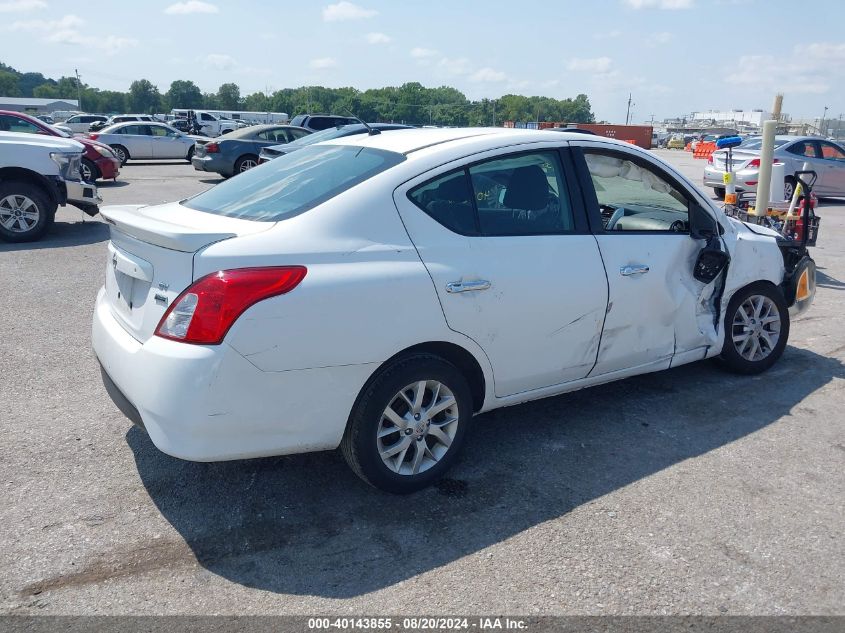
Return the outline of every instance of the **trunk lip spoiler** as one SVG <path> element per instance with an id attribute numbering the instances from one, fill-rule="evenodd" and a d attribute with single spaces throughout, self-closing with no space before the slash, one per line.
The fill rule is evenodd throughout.
<path id="1" fill-rule="evenodd" d="M 139 220 L 138 211 L 146 205 L 120 205 L 100 208 L 100 215 L 116 230 L 146 242 L 171 250 L 189 253 L 196 252 L 208 244 L 235 237 L 239 234 L 234 231 L 212 231 L 199 229 L 147 216 L 143 217 L 143 225 Z"/>

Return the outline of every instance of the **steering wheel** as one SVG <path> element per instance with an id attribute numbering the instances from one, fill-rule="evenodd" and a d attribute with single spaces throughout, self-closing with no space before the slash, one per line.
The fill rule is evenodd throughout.
<path id="1" fill-rule="evenodd" d="M 608 221 L 606 226 L 606 230 L 611 231 L 616 230 L 616 225 L 621 218 L 625 217 L 625 211 L 624 207 L 618 207 Z"/>

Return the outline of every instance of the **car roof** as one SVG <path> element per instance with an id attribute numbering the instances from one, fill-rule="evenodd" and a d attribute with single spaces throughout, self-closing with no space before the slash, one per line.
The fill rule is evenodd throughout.
<path id="1" fill-rule="evenodd" d="M 339 144 L 371 147 L 404 154 L 410 158 L 422 150 L 442 151 L 447 153 L 465 146 L 472 145 L 473 152 L 493 149 L 507 145 L 517 145 L 523 143 L 557 142 L 570 140 L 575 141 L 586 141 L 599 140 L 631 149 L 631 144 L 604 137 L 593 138 L 579 133 L 563 132 L 551 135 L 541 130 L 533 130 L 506 128 L 465 127 L 467 128 L 417 128 L 393 131 L 389 134 L 349 136 L 322 142 L 326 144 Z"/>

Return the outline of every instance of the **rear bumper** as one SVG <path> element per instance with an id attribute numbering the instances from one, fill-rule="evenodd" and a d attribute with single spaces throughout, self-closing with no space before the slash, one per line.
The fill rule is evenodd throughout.
<path id="1" fill-rule="evenodd" d="M 759 175 L 758 170 L 743 170 L 736 173 L 735 186 L 736 190 L 742 192 L 752 192 L 756 191 L 756 185 Z M 708 187 L 717 188 L 725 188 L 723 177 L 725 172 L 708 164 L 704 170 L 703 184 Z"/>
<path id="2" fill-rule="evenodd" d="M 359 391 L 375 367 L 371 364 L 278 372 L 263 372 L 225 343 L 215 346 L 188 345 L 153 336 L 143 344 L 134 338 L 113 318 L 102 289 L 97 298 L 92 329 L 93 348 L 102 368 L 106 390 L 126 416 L 146 429 L 153 443 L 166 454 L 193 461 L 216 461 L 333 449 L 339 444 L 350 412 Z"/>
<path id="3" fill-rule="evenodd" d="M 210 156 L 206 155 L 201 157 L 197 156 L 192 156 L 191 163 L 195 170 L 222 174 L 231 176 L 233 173 L 233 166 L 218 156 Z"/>

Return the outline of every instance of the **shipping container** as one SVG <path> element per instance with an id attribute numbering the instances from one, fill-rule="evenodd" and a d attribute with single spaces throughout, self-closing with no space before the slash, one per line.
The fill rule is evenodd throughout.
<path id="1" fill-rule="evenodd" d="M 630 142 L 644 149 L 651 149 L 652 145 L 653 131 L 653 127 L 648 125 L 614 125 L 592 124 L 583 124 L 579 123 L 568 126 L 592 131 L 597 135 L 620 140 Z"/>

